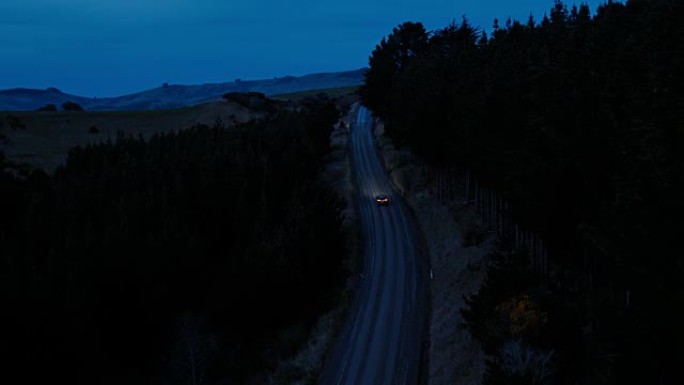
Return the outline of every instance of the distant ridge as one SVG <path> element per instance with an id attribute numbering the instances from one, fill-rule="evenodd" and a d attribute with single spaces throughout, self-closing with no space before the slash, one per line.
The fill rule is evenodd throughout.
<path id="1" fill-rule="evenodd" d="M 363 75 L 366 68 L 343 72 L 317 73 L 297 77 L 287 76 L 261 80 L 236 80 L 231 82 L 196 85 L 183 85 L 165 84 L 159 87 L 131 94 L 108 98 L 92 98 L 64 93 L 58 89 L 52 87 L 44 90 L 35 89 L 19 88 L 0 90 L 0 111 L 30 111 L 35 110 L 47 104 L 54 104 L 58 106 L 67 101 L 77 102 L 87 110 L 95 111 L 118 110 L 153 110 L 183 107 L 221 99 L 222 95 L 228 92 L 243 92 L 254 91 L 272 95 L 291 93 L 321 89 L 355 86 L 363 83 Z"/>

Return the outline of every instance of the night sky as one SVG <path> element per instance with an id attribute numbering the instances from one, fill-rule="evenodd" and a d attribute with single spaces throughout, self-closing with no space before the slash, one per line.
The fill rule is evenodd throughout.
<path id="1" fill-rule="evenodd" d="M 553 0 L 335 0 L 68 0 L 0 0 L 0 89 L 19 87 L 39 88 L 56 87 L 65 92 L 86 96 L 115 96 L 156 87 L 165 82 L 176 84 L 195 84 L 266 78 L 288 75 L 350 70 L 366 66 L 368 57 L 375 45 L 397 25 L 405 21 L 420 21 L 430 30 L 441 28 L 465 14 L 475 26 L 489 28 L 495 16 L 503 22 L 508 16 L 525 22 L 530 12 L 538 19 L 553 6 Z M 593 12 L 603 0 L 586 0 Z"/>

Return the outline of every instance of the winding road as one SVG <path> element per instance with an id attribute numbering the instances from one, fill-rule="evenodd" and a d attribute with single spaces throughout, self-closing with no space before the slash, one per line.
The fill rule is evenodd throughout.
<path id="1" fill-rule="evenodd" d="M 423 314 L 421 271 L 417 248 L 416 233 L 407 208 L 389 180 L 387 173 L 381 164 L 372 133 L 372 117 L 367 109 L 360 107 L 350 134 L 351 156 L 364 242 L 365 264 L 360 285 L 346 323 L 322 372 L 321 385 L 352 384 L 418 384 Z M 390 198 L 389 206 L 377 206 L 373 198 L 379 194 L 387 194 Z"/>

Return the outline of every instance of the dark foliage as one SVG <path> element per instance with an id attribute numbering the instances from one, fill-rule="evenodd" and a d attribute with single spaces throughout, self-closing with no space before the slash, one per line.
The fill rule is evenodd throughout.
<path id="1" fill-rule="evenodd" d="M 524 250 L 516 250 L 511 241 L 499 241 L 491 256 L 485 280 L 478 293 L 465 299 L 467 307 L 460 310 L 466 321 L 464 326 L 482 343 L 483 350 L 489 357 L 484 384 L 521 383 L 531 384 L 576 382 L 605 363 L 598 360 L 587 364 L 580 360 L 583 354 L 598 354 L 598 351 L 583 352 L 583 345 L 591 344 L 590 337 L 583 335 L 582 294 L 581 290 L 553 285 L 544 285 L 529 262 L 528 253 Z"/>
<path id="2" fill-rule="evenodd" d="M 58 110 L 56 105 L 54 104 L 47 104 L 37 109 L 37 111 L 53 111 L 53 112 Z"/>
<path id="3" fill-rule="evenodd" d="M 229 102 L 232 102 L 253 110 L 271 112 L 276 111 L 278 102 L 274 100 L 266 98 L 265 94 L 258 92 L 229 92 L 223 95 L 223 99 Z"/>
<path id="4" fill-rule="evenodd" d="M 69 101 L 62 103 L 62 109 L 65 111 L 84 111 L 83 107 L 79 104 L 75 102 Z"/>
<path id="5" fill-rule="evenodd" d="M 228 129 L 203 126 L 153 137 L 149 141 L 121 136 L 114 142 L 72 149 L 65 166 L 58 169 L 52 177 L 38 171 L 25 178 L 17 178 L 5 162 L 0 171 L 0 212 L 0 282 L 3 307 L 2 354 L 10 359 L 2 376 L 32 383 L 63 381 L 71 383 L 244 383 L 273 366 L 278 359 L 293 353 L 320 312 L 328 306 L 341 281 L 344 243 L 340 230 L 340 203 L 335 194 L 316 182 L 329 135 L 338 114 L 327 104 L 312 104 L 298 113 L 280 112 L 268 118 Z"/>
<path id="6" fill-rule="evenodd" d="M 371 56 L 365 84 L 359 92 L 365 104 L 386 122 L 386 134 L 408 147 L 434 167 L 458 168 L 476 177 L 482 184 L 499 192 L 512 206 L 514 221 L 542 236 L 550 251 L 549 275 L 543 284 L 528 283 L 529 290 L 546 293 L 552 299 L 544 300 L 527 293 L 539 303 L 560 304 L 547 310 L 550 322 L 572 311 L 579 315 L 557 333 L 575 336 L 576 323 L 581 323 L 581 339 L 554 342 L 556 369 L 555 383 L 583 383 L 594 377 L 605 383 L 684 383 L 678 363 L 684 362 L 682 353 L 684 314 L 684 251 L 680 238 L 684 211 L 684 29 L 684 4 L 672 0 L 617 2 L 608 1 L 592 16 L 587 5 L 569 8 L 557 1 L 541 22 L 508 20 L 503 26 L 496 21 L 489 37 L 465 21 L 428 34 L 413 24 L 403 24 L 379 44 Z M 472 304 L 474 314 L 507 301 L 482 294 L 482 304 Z M 561 375 L 563 368 L 576 368 L 572 374 Z M 506 284 L 493 282 L 505 277 L 489 279 L 495 287 Z M 602 362 L 592 368 L 585 362 Z M 421 42 L 399 44 L 395 41 Z"/>
<path id="7" fill-rule="evenodd" d="M 22 130 L 26 129 L 26 125 L 20 120 L 18 116 L 11 114 L 7 114 L 4 120 L 7 122 L 7 127 L 8 125 L 9 129 L 16 130 Z M 5 122 L 4 121 L 1 123 L 3 128 L 5 124 Z"/>

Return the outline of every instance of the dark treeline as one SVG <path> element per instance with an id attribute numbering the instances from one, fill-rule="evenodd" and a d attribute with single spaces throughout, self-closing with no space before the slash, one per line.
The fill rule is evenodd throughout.
<path id="1" fill-rule="evenodd" d="M 5 161 L 0 172 L 1 207 L 0 228 L 2 324 L 1 343 L 7 367 L 1 375 L 24 383 L 55 382 L 99 384 L 159 384 L 242 383 L 256 381 L 280 359 L 294 353 L 319 314 L 329 306 L 339 288 L 345 245 L 340 231 L 341 201 L 318 180 L 338 111 L 331 102 L 310 101 L 298 112 L 279 111 L 264 119 L 229 128 L 200 126 L 143 140 L 121 136 L 115 141 L 71 150 L 65 165 L 49 176 L 39 170 L 21 179 Z"/>
<path id="2" fill-rule="evenodd" d="M 648 383 L 661 384 L 682 383 L 684 304 L 684 248 L 681 241 L 684 203 L 684 3 L 674 0 L 607 2 L 592 15 L 587 5 L 569 7 L 557 1 L 542 20 L 495 22 L 489 36 L 463 21 L 429 33 L 418 23 L 403 23 L 375 48 L 360 96 L 385 124 L 388 137 L 410 148 L 434 169 L 459 170 L 499 193 L 510 204 L 512 220 L 542 237 L 549 251 L 549 266 L 542 272 L 530 266 L 530 259 L 504 239 L 497 248 L 486 284 L 465 313 L 471 329 L 492 357 L 485 383 Z"/>

